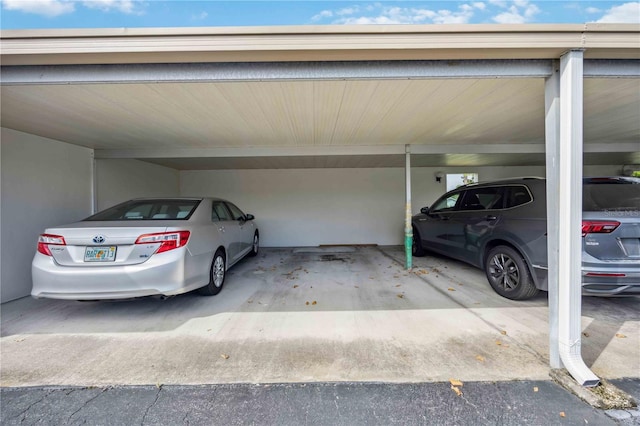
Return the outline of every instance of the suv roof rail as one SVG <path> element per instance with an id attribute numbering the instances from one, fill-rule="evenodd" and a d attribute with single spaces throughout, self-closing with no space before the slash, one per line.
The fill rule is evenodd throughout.
<path id="1" fill-rule="evenodd" d="M 513 177 L 497 179 L 493 179 L 489 181 L 482 181 L 475 183 L 470 183 L 460 187 L 468 187 L 476 185 L 490 184 L 504 182 L 509 182 L 525 180 L 545 180 L 545 177 L 533 176 L 524 176 L 522 177 Z"/>

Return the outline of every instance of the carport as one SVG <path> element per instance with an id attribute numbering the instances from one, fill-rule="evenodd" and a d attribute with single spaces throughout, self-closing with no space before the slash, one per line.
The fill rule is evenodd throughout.
<path id="1" fill-rule="evenodd" d="M 36 237 L 46 226 L 78 220 L 93 211 L 134 196 L 211 194 L 234 200 L 259 218 L 264 246 L 281 247 L 355 244 L 399 245 L 404 241 L 405 216 L 434 200 L 445 188 L 435 181 L 435 172 L 478 171 L 481 181 L 518 175 L 546 175 L 550 181 L 549 208 L 562 214 L 550 216 L 550 248 L 562 261 L 551 268 L 561 269 L 560 291 L 550 291 L 551 320 L 551 365 L 559 368 L 558 341 L 566 342 L 568 352 L 580 354 L 580 300 L 575 291 L 577 257 L 575 246 L 579 219 L 578 190 L 583 164 L 585 174 L 620 174 L 625 165 L 640 164 L 639 32 L 636 26 L 612 25 L 504 26 L 405 26 L 27 31 L 2 31 L 2 302 L 28 295 L 30 288 L 29 266 Z M 573 311 L 572 318 L 560 318 L 559 311 Z"/>

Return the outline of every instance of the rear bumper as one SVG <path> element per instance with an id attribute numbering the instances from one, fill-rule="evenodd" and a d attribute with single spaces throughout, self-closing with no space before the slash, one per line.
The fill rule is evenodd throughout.
<path id="1" fill-rule="evenodd" d="M 593 296 L 640 296 L 640 265 L 631 267 L 627 266 L 613 265 L 605 265 L 590 266 L 583 263 L 582 270 L 582 294 Z M 536 285 L 540 290 L 548 291 L 548 271 L 546 267 L 538 266 L 533 267 L 536 278 Z M 624 276 L 613 276 L 610 274 L 624 274 Z"/>
<path id="2" fill-rule="evenodd" d="M 582 278 L 583 294 L 587 295 L 604 296 L 640 296 L 640 263 L 634 266 L 622 265 L 605 265 L 599 264 L 594 266 L 583 264 L 582 271 Z M 619 276 L 615 276 L 611 274 L 622 274 Z"/>
<path id="3" fill-rule="evenodd" d="M 169 296 L 189 292 L 207 283 L 185 283 L 185 250 L 176 250 L 154 256 L 142 264 L 116 266 L 112 265 L 103 267 L 63 266 L 56 264 L 52 257 L 37 252 L 32 263 L 32 275 L 33 285 L 31 295 L 36 298 L 44 298 L 82 300 L 120 299 L 156 295 Z"/>

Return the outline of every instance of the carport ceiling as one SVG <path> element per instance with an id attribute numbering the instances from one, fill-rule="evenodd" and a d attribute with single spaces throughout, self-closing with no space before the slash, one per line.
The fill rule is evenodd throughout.
<path id="1" fill-rule="evenodd" d="M 387 78 L 374 75 L 370 78 L 288 79 L 275 80 L 251 79 L 156 81 L 151 78 L 122 82 L 111 80 L 84 81 L 83 67 L 66 81 L 40 83 L 38 74 L 29 82 L 1 85 L 1 126 L 94 149 L 98 158 L 136 158 L 181 169 L 348 167 L 402 167 L 402 150 L 379 151 L 380 146 L 400 148 L 407 144 L 420 147 L 447 146 L 452 150 L 418 152 L 412 163 L 416 166 L 544 165 L 545 78 L 520 75 L 515 78 L 503 75 L 498 78 Z M 638 149 L 628 149 L 640 141 L 640 94 L 638 78 L 589 78 L 584 81 L 584 135 L 586 163 L 617 164 L 640 163 Z M 366 59 L 398 56 L 398 46 L 427 37 L 441 36 L 429 26 L 404 38 L 405 27 L 395 28 L 401 41 L 384 51 L 348 47 Z M 587 36 L 571 27 L 566 30 L 572 41 L 553 35 L 559 42 L 549 53 L 531 48 L 532 57 L 555 55 L 564 44 L 599 36 L 600 26 Z M 528 54 L 511 40 L 491 42 L 497 58 Z M 39 42 L 34 34 L 34 40 L 25 37 L 24 57 L 4 54 L 13 66 L 38 62 L 30 53 Z M 384 27 L 365 35 L 352 28 L 340 37 L 375 37 L 382 44 L 391 31 Z M 450 46 L 425 53 L 430 37 L 416 50 L 407 49 L 407 55 L 451 55 Z M 517 40 L 525 46 L 530 35 L 550 37 L 546 27 L 531 31 L 527 26 Z M 448 37 L 469 37 L 476 45 L 479 41 L 465 27 L 458 33 L 447 28 Z M 511 37 L 507 27 L 493 27 L 484 35 Z M 465 147 L 504 145 L 504 150 L 465 149 Z M 317 30 L 301 36 L 313 41 L 326 35 Z M 338 155 L 331 155 L 335 147 L 348 148 Z M 455 61 L 438 61 L 448 65 L 455 73 Z M 247 46 L 253 46 L 262 35 L 253 36 Z M 591 49 L 589 53 L 606 55 L 606 50 Z M 365 74 L 374 61 L 362 62 Z M 263 151 L 260 156 L 246 152 L 257 148 Z M 209 35 L 202 34 L 202 42 L 212 43 Z M 71 56 L 74 66 L 82 67 L 75 56 Z M 499 67 L 482 59 L 482 66 Z M 55 57 L 43 49 L 42 58 Z M 266 49 L 261 55 L 280 55 Z M 69 43 L 85 40 L 74 36 Z M 114 43 L 106 36 L 105 47 Z M 233 150 L 245 152 L 234 156 Z M 92 43 L 102 42 L 94 37 Z"/>
<path id="2" fill-rule="evenodd" d="M 395 80 L 115 84 L 3 86 L 1 96 L 2 126 L 98 150 L 143 150 L 268 147 L 291 147 L 472 144 L 544 144 L 544 81 L 540 79 L 467 80 Z M 587 79 L 585 83 L 585 144 L 637 142 L 640 134 L 640 93 L 636 79 Z M 172 158 L 147 160 L 179 169 L 326 167 L 393 167 L 402 165 L 401 157 L 317 156 L 298 158 L 276 156 L 272 158 Z M 417 166 L 457 165 L 462 166 L 545 164 L 543 155 L 524 155 L 517 152 L 497 154 L 462 153 L 424 155 L 413 164 Z M 622 164 L 640 162 L 637 153 L 609 154 L 608 161 Z"/>

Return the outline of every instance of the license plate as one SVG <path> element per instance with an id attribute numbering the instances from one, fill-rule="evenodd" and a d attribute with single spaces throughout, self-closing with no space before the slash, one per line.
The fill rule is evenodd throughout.
<path id="1" fill-rule="evenodd" d="M 102 247 L 86 247 L 85 251 L 84 262 L 108 262 L 115 261 L 116 255 L 116 246 L 104 246 Z"/>

